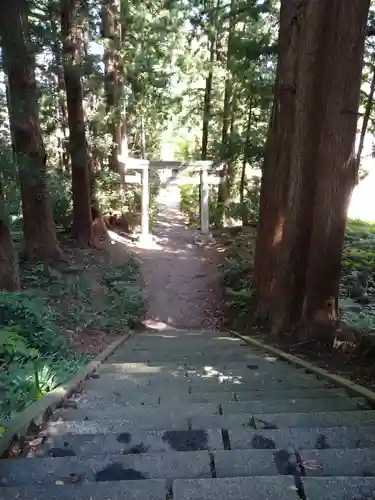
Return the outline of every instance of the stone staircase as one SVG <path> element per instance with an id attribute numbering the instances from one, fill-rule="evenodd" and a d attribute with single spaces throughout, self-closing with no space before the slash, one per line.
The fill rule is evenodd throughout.
<path id="1" fill-rule="evenodd" d="M 113 354 L 95 375 L 84 382 L 82 391 L 61 408 L 47 426 L 47 436 L 42 446 L 27 457 L 0 461 L 0 500 L 6 500 L 254 500 L 375 500 L 375 414 L 361 398 L 350 397 L 347 393 L 245 344 L 242 340 L 222 334 L 181 331 L 165 331 L 135 335 Z"/>

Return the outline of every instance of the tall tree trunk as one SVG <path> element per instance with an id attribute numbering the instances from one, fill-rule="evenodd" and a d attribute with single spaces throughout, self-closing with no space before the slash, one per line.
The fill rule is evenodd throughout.
<path id="1" fill-rule="evenodd" d="M 210 64 L 208 73 L 206 78 L 204 99 L 203 108 L 202 142 L 201 147 L 201 160 L 203 161 L 207 160 L 208 150 L 209 126 L 211 115 L 211 107 L 213 79 L 217 37 L 218 25 L 218 17 L 217 12 L 219 8 L 221 0 L 217 0 L 215 10 L 213 10 L 212 17 L 213 31 L 209 36 L 209 64 Z M 200 221 L 201 219 L 201 191 L 199 188 L 199 209 Z"/>
<path id="2" fill-rule="evenodd" d="M 373 58 L 372 65 L 372 74 L 371 78 L 370 91 L 367 99 L 360 136 L 358 148 L 356 161 L 357 165 L 357 173 L 359 170 L 361 160 L 361 156 L 363 151 L 365 138 L 367 131 L 370 118 L 373 107 L 374 98 L 375 92 L 375 61 Z"/>
<path id="3" fill-rule="evenodd" d="M 213 9 L 211 22 L 213 30 L 209 35 L 209 70 L 206 79 L 204 100 L 203 109 L 202 143 L 201 148 L 201 160 L 207 160 L 208 148 L 209 126 L 211 111 L 211 106 L 212 90 L 214 67 L 216 50 L 216 46 L 218 26 L 218 9 L 219 9 L 221 0 L 217 0 L 216 5 Z"/>
<path id="4" fill-rule="evenodd" d="M 299 17 L 300 0 L 283 0 L 281 4 L 280 16 L 279 49 L 279 58 L 277 68 L 274 99 L 269 128 L 262 174 L 259 221 L 257 235 L 254 268 L 254 282 L 256 293 L 256 318 L 262 322 L 268 320 L 273 304 L 276 278 L 280 259 L 280 245 L 283 235 L 285 216 L 287 188 L 290 176 L 290 168 L 294 121 L 296 90 L 296 70 L 299 34 Z"/>
<path id="5" fill-rule="evenodd" d="M 214 50 L 214 42 L 211 42 L 210 57 L 210 68 L 206 80 L 204 100 L 203 113 L 202 141 L 201 152 L 201 160 L 207 160 L 208 146 L 209 126 L 211 107 L 211 102 L 212 86 L 213 76 Z"/>
<path id="6" fill-rule="evenodd" d="M 285 225 L 281 248 L 282 263 L 279 267 L 276 283 L 276 294 L 277 302 L 273 326 L 275 332 L 289 331 L 300 326 L 302 320 L 311 325 L 311 332 L 318 323 L 331 328 L 337 315 L 337 301 L 341 264 L 341 254 L 345 227 L 347 204 L 354 184 L 355 174 L 354 143 L 356 127 L 365 26 L 369 4 L 369 0 L 358 0 L 346 3 L 339 1 L 311 0 L 300 10 L 301 38 L 299 45 L 295 122 L 292 146 L 290 179 L 285 217 Z"/>
<path id="7" fill-rule="evenodd" d="M 232 64 L 234 46 L 233 46 L 236 24 L 236 16 L 237 0 L 231 0 L 230 9 L 230 16 L 228 38 L 227 48 L 226 69 L 227 73 L 225 83 L 222 125 L 221 154 L 221 160 L 227 160 L 230 137 L 229 131 L 230 127 L 232 104 L 233 89 Z M 225 167 L 222 169 L 220 175 L 223 181 L 219 184 L 218 191 L 216 226 L 220 227 L 223 225 L 225 214 L 225 206 L 229 195 L 227 177 L 228 179 L 229 169 L 228 161 Z"/>
<path id="8" fill-rule="evenodd" d="M 310 0 L 299 11 L 299 22 L 301 37 L 298 41 L 299 52 L 295 100 L 294 131 L 291 147 L 289 182 L 287 202 L 284 211 L 284 231 L 282 236 L 280 252 L 281 256 L 276 277 L 276 302 L 273 320 L 273 332 L 282 333 L 299 324 L 303 307 L 306 283 L 306 270 L 310 240 L 316 184 L 316 152 L 319 146 L 321 118 L 324 111 L 324 99 L 322 90 L 323 62 L 326 54 L 321 42 L 326 35 L 326 20 L 328 3 L 323 0 Z"/>
<path id="9" fill-rule="evenodd" d="M 141 158 L 143 159 L 147 159 L 146 140 L 146 135 L 144 118 L 142 115 L 141 120 L 141 125 L 140 138 L 141 154 Z"/>
<path id="10" fill-rule="evenodd" d="M 246 169 L 247 163 L 249 159 L 249 152 L 251 141 L 251 134 L 252 118 L 253 104 L 252 97 L 250 97 L 249 104 L 247 124 L 246 129 L 246 133 L 242 164 L 240 186 L 240 202 L 242 206 L 242 225 L 244 226 L 248 224 L 248 219 L 247 214 L 243 207 L 244 201 L 244 195 L 246 180 Z"/>
<path id="11" fill-rule="evenodd" d="M 227 195 L 226 204 L 229 202 L 235 181 L 235 170 L 234 166 L 235 154 L 235 145 L 236 123 L 237 101 L 237 97 L 235 88 L 232 88 L 231 110 L 229 132 L 227 151 L 228 151 L 227 158 L 228 156 L 227 173 L 227 187 L 226 191 Z"/>
<path id="12" fill-rule="evenodd" d="M 51 3 L 48 8 L 49 10 L 49 22 L 53 39 L 52 42 L 52 49 L 54 60 L 55 71 L 57 80 L 58 100 L 58 104 L 60 116 L 60 126 L 63 134 L 63 138 L 59 138 L 60 146 L 62 151 L 61 156 L 61 161 L 62 169 L 66 175 L 70 172 L 70 158 L 67 150 L 69 141 L 67 130 L 68 130 L 68 115 L 66 99 L 66 91 L 62 58 L 62 54 L 61 39 L 58 26 L 60 17 L 59 12 L 58 5 Z"/>
<path id="13" fill-rule="evenodd" d="M 18 267 L 17 256 L 14 247 L 9 224 L 9 218 L 6 210 L 1 179 L 0 180 L 0 291 L 7 291 L 9 292 L 18 291 L 20 287 Z"/>
<path id="14" fill-rule="evenodd" d="M 93 237 L 90 192 L 90 176 L 88 150 L 85 132 L 85 125 L 83 105 L 83 95 L 80 71 L 80 63 L 79 52 L 82 45 L 81 35 L 78 23 L 77 0 L 61 0 L 61 28 L 63 43 L 64 75 L 67 97 L 69 132 L 70 132 L 69 141 L 72 170 L 73 223 L 72 228 L 72 235 L 82 247 L 91 246 Z"/>
<path id="15" fill-rule="evenodd" d="M 102 0 L 102 37 L 107 40 L 107 46 L 104 55 L 105 77 L 105 89 L 107 109 L 107 114 L 109 118 L 109 130 L 112 140 L 112 144 L 109 159 L 109 167 L 115 172 L 119 173 L 122 179 L 121 165 L 118 160 L 118 156 L 121 152 L 123 127 L 121 121 L 121 104 L 122 82 L 121 76 L 122 68 L 120 57 L 121 41 L 120 0 Z"/>
<path id="16" fill-rule="evenodd" d="M 342 251 L 347 218 L 347 212 L 351 194 L 356 182 L 356 168 L 355 145 L 365 37 L 370 0 L 353 0 L 346 2 L 330 0 L 327 18 L 326 33 L 330 34 L 324 42 L 325 62 L 322 92 L 324 96 L 324 108 L 320 108 L 322 116 L 319 148 L 315 154 L 317 174 L 317 185 L 315 198 L 313 220 L 309 251 L 304 309 L 305 334 L 311 335 L 332 333 L 337 314 Z M 328 340 L 332 340 L 332 336 L 328 336 Z"/>
<path id="17" fill-rule="evenodd" d="M 35 58 L 30 47 L 28 28 L 28 3 L 24 0 L 3 0 L 0 22 L 0 31 L 4 69 L 8 76 L 10 100 L 10 125 L 14 152 L 18 167 L 22 205 L 23 223 L 23 230 L 25 241 L 25 248 L 28 259 L 38 261 L 57 258 L 60 254 L 58 246 L 46 180 L 46 162 L 47 158 L 42 139 L 39 117 L 38 98 L 35 76 Z"/>

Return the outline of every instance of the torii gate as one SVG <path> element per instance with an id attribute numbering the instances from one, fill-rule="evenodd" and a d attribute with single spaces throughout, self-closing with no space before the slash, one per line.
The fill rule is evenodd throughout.
<path id="1" fill-rule="evenodd" d="M 171 176 L 167 182 L 172 185 L 193 184 L 200 184 L 200 228 L 202 235 L 210 236 L 209 219 L 209 185 L 219 184 L 222 179 L 218 176 L 209 175 L 209 170 L 213 165 L 212 161 L 199 161 L 190 163 L 186 163 L 175 161 L 151 161 L 127 157 L 119 155 L 118 160 L 123 165 L 126 172 L 130 170 L 140 170 L 142 174 L 129 175 L 125 173 L 125 183 L 131 183 L 142 184 L 141 233 L 141 239 L 145 241 L 149 238 L 149 169 L 177 169 L 184 172 L 199 171 L 199 178 L 189 177 L 184 178 Z M 215 170 L 222 168 L 222 165 L 216 165 Z"/>

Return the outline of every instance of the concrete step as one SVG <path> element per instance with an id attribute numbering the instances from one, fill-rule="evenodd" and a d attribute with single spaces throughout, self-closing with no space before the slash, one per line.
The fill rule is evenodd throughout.
<path id="1" fill-rule="evenodd" d="M 177 422 L 185 421 L 185 419 L 201 416 L 219 415 L 219 405 L 212 403 L 187 403 L 181 404 L 168 403 L 158 406 L 150 406 L 146 409 L 143 405 L 124 406 L 116 404 L 107 407 L 85 408 L 63 408 L 58 410 L 56 414 L 62 420 L 80 421 L 81 420 L 101 422 L 102 421 L 123 419 L 132 422 L 140 422 L 145 419 L 158 422 L 173 422 L 174 419 Z"/>
<path id="2" fill-rule="evenodd" d="M 313 377 L 306 377 L 270 379 L 262 378 L 251 381 L 245 381 L 242 379 L 231 378 L 227 379 L 206 379 L 202 378 L 190 379 L 186 378 L 174 379 L 167 377 L 160 378 L 156 377 L 142 378 L 144 377 L 130 377 L 126 379 L 116 379 L 105 375 L 97 379 L 90 379 L 84 382 L 83 386 L 83 390 L 95 390 L 98 392 L 104 392 L 111 391 L 126 394 L 128 397 L 130 392 L 141 391 L 145 393 L 150 392 L 159 392 L 159 396 L 166 393 L 189 392 L 198 393 L 228 391 L 233 392 L 263 390 L 268 390 L 272 391 L 289 389 L 293 388 L 308 389 L 329 388 L 329 385 Z"/>
<path id="3" fill-rule="evenodd" d="M 29 453 L 29 458 L 51 457 L 84 456 L 106 454 L 117 454 L 121 455 L 177 451 L 203 451 L 224 450 L 224 445 L 221 430 L 195 431 L 172 431 L 136 431 L 132 432 L 86 435 L 73 435 L 49 436 L 39 449 L 33 450 Z"/>
<path id="4" fill-rule="evenodd" d="M 211 366 L 204 366 L 192 369 L 191 365 L 177 364 L 174 366 L 162 367 L 144 365 L 144 368 L 139 367 L 138 370 L 132 368 L 128 370 L 124 368 L 120 369 L 118 364 L 114 365 L 108 365 L 97 372 L 96 378 L 102 378 L 106 380 L 124 380 L 135 379 L 141 382 L 151 379 L 155 381 L 160 380 L 161 384 L 167 379 L 174 381 L 188 381 L 193 382 L 197 380 L 238 381 L 248 381 L 250 384 L 259 379 L 275 380 L 282 379 L 280 380 L 297 379 L 310 380 L 314 377 L 301 370 L 297 372 L 287 366 L 279 365 L 270 365 L 266 367 L 259 368 L 258 365 L 250 364 L 241 368 L 235 369 L 229 369 L 219 364 L 215 367 Z M 247 368 L 247 366 L 254 367 L 253 369 Z"/>
<path id="5" fill-rule="evenodd" d="M 280 450 L 249 450 L 217 451 L 213 452 L 213 464 L 208 452 L 176 452 L 130 455 L 103 455 L 83 458 L 71 457 L 3 460 L 0 469 L 0 486 L 7 487 L 37 485 L 61 485 L 74 483 L 107 482 L 154 479 L 211 478 L 213 473 L 217 478 L 263 477 L 268 476 L 290 476 L 292 480 L 306 476 L 335 477 L 351 476 L 356 477 L 375 477 L 375 449 L 357 450 L 304 450 L 296 454 L 292 450 L 282 449 Z"/>
<path id="6" fill-rule="evenodd" d="M 126 353 L 130 349 L 134 350 L 145 347 L 157 349 L 159 347 L 163 349 L 169 348 L 172 349 L 178 346 L 184 349 L 196 349 L 204 347 L 209 348 L 216 349 L 246 347 L 249 351 L 256 352 L 261 352 L 261 349 L 246 344 L 242 339 L 225 336 L 182 335 L 175 335 L 173 333 L 162 336 L 149 336 L 147 335 L 134 337 L 126 342 L 121 349 Z"/>
<path id="7" fill-rule="evenodd" d="M 370 448 L 362 450 L 302 450 L 297 453 L 292 449 L 264 450 L 246 450 L 218 451 L 214 452 L 214 460 L 216 477 L 275 476 L 279 474 L 295 476 L 344 476 L 375 477 L 375 449 Z"/>
<path id="8" fill-rule="evenodd" d="M 124 394 L 120 392 L 112 391 L 108 391 L 101 393 L 92 388 L 85 390 L 74 398 L 81 408 L 87 408 L 106 407 L 113 404 L 128 405 L 138 404 L 147 405 L 159 405 L 165 403 L 210 403 L 223 404 L 232 401 L 242 401 L 246 402 L 257 401 L 277 400 L 281 401 L 286 400 L 302 399 L 307 397 L 311 400 L 316 399 L 329 399 L 348 398 L 347 392 L 342 389 L 309 389 L 308 393 L 303 389 L 295 388 L 279 390 L 274 390 L 244 391 L 234 392 L 226 391 L 202 393 L 180 393 L 164 391 L 162 395 L 153 391 L 136 391 Z"/>
<path id="9" fill-rule="evenodd" d="M 222 408 L 223 415 L 236 413 L 237 414 L 244 413 L 250 414 L 257 413 L 277 413 L 331 411 L 343 411 L 365 409 L 371 409 L 363 398 L 353 398 L 329 399 L 328 397 L 319 399 L 300 399 L 255 401 L 248 402 L 244 401 L 223 403 Z"/>
<path id="10" fill-rule="evenodd" d="M 215 428 L 230 429 L 250 428 L 257 429 L 301 428 L 352 426 L 356 427 L 363 426 L 370 426 L 374 425 L 375 419 L 375 410 L 363 410 L 361 411 L 327 412 L 305 413 L 263 414 L 255 414 L 250 418 L 244 418 L 245 416 L 240 414 L 238 415 L 234 414 L 210 417 L 194 417 L 191 422 L 191 429 L 197 429 Z"/>
<path id="11" fill-rule="evenodd" d="M 173 500 L 272 500 L 299 500 L 294 480 L 292 477 L 280 476 L 278 477 L 244 478 L 225 478 L 197 480 L 177 480 L 173 482 Z"/>
<path id="12" fill-rule="evenodd" d="M 151 360 L 147 363 L 142 362 L 114 363 L 103 363 L 98 370 L 99 373 L 115 373 L 140 374 L 149 373 L 156 374 L 164 371 L 168 373 L 178 370 L 188 370 L 197 371 L 204 370 L 207 372 L 211 370 L 224 370 L 233 373 L 260 371 L 267 371 L 275 368 L 291 372 L 295 370 L 292 366 L 285 362 L 272 358 L 271 362 L 260 358 L 257 363 L 241 362 L 219 362 L 215 361 L 212 365 L 207 365 L 197 361 L 188 363 L 176 361 L 175 362 L 159 363 Z M 305 370 L 301 369 L 297 372 L 305 373 Z"/>
<path id="13" fill-rule="evenodd" d="M 60 435 L 48 437 L 40 449 L 30 451 L 29 457 L 66 456 L 84 456 L 104 454 L 133 454 L 176 451 L 224 450 L 223 433 L 219 430 L 179 431 L 139 431 L 103 434 Z M 242 429 L 228 431 L 225 435 L 225 445 L 232 450 L 239 449 L 286 449 L 291 448 L 295 450 L 324 449 L 356 449 L 375 448 L 375 426 L 358 428 L 343 427 L 308 429 L 285 429 L 254 431 Z"/>
<path id="14" fill-rule="evenodd" d="M 108 363 L 102 364 L 98 370 L 98 374 L 112 374 L 114 373 L 131 375 L 158 374 L 168 374 L 176 372 L 189 372 L 208 375 L 214 372 L 224 372 L 235 375 L 248 374 L 260 376 L 260 375 L 270 373 L 274 370 L 295 375 L 296 369 L 288 364 L 281 361 L 275 361 L 271 362 L 261 359 L 256 362 L 238 362 L 234 363 L 220 362 L 216 362 L 209 365 L 199 362 L 190 363 L 175 361 L 177 362 L 159 363 L 152 361 L 145 363 Z M 301 369 L 297 372 L 305 375 L 305 370 Z"/>
<path id="15" fill-rule="evenodd" d="M 293 388 L 318 389 L 331 388 L 329 385 L 313 377 L 306 377 L 307 378 L 300 377 L 296 378 L 278 379 L 270 379 L 262 378 L 251 381 L 244 381 L 240 379 L 232 381 L 231 380 L 215 381 L 208 379 L 201 379 L 190 383 L 190 387 L 191 393 L 216 391 L 223 390 L 234 392 L 246 391 L 267 390 L 273 391 L 276 390 L 284 390 Z"/>
<path id="16" fill-rule="evenodd" d="M 375 497 L 375 482 L 374 478 L 352 477 L 337 477 L 333 478 L 303 478 L 303 484 L 305 496 L 308 500 L 373 500 Z"/>
<path id="17" fill-rule="evenodd" d="M 172 402 L 162 403 L 158 406 L 149 406 L 146 410 L 144 405 L 123 406 L 115 403 L 105 408 L 98 406 L 71 408 L 63 408 L 55 412 L 59 419 L 66 421 L 94 421 L 98 422 L 123 418 L 131 422 L 141 421 L 146 416 L 157 421 L 170 421 L 174 419 L 179 423 L 187 418 L 216 416 L 223 412 L 224 416 L 233 414 L 249 416 L 255 413 L 281 413 L 302 412 L 306 413 L 324 411 L 355 411 L 365 407 L 365 401 L 359 398 L 355 399 L 343 398 L 338 400 L 334 399 L 328 399 L 272 401 L 237 402 L 226 403 L 222 405 L 213 403 L 176 403 Z"/>
<path id="18" fill-rule="evenodd" d="M 107 361 L 111 363 L 141 362 L 166 363 L 179 363 L 183 362 L 195 364 L 207 364 L 211 365 L 218 362 L 225 362 L 230 363 L 234 362 L 253 363 L 260 362 L 260 360 L 272 360 L 276 357 L 261 353 L 256 353 L 251 351 L 246 347 L 241 349 L 239 348 L 222 347 L 221 349 L 210 349 L 195 347 L 183 350 L 178 347 L 177 349 L 167 348 L 160 346 L 137 349 L 128 348 L 125 352 L 115 352 Z"/>
<path id="19" fill-rule="evenodd" d="M 52 435 L 61 435 L 69 433 L 74 434 L 96 434 L 119 433 L 141 431 L 161 431 L 166 429 L 171 430 L 191 430 L 191 419 L 184 417 L 177 419 L 173 417 L 162 415 L 160 418 L 145 411 L 144 414 L 133 420 L 126 418 L 111 420 L 107 419 L 103 419 L 99 421 L 92 420 L 72 421 L 60 421 L 50 422 L 47 426 L 47 431 Z"/>
<path id="20" fill-rule="evenodd" d="M 196 452 L 177 452 L 130 455 L 101 455 L 87 458 L 77 457 L 47 458 L 31 459 L 27 458 L 8 460 L 3 460 L 0 465 L 0 486 L 22 486 L 42 484 L 58 484 L 62 481 L 68 482 L 72 480 L 78 482 L 105 482 L 150 479 L 205 478 L 212 477 L 210 455 L 206 450 Z"/>
<path id="21" fill-rule="evenodd" d="M 47 484 L 40 486 L 32 486 L 0 488 L 0 499 L 5 500 L 108 500 L 166 500 L 166 482 L 163 480 L 139 480 L 137 481 L 122 481 L 106 483 L 85 483 L 76 485 L 68 484 L 64 486 L 59 485 Z"/>
<path id="22" fill-rule="evenodd" d="M 127 386 L 133 387 L 135 383 L 140 387 L 151 385 L 153 386 L 162 385 L 173 385 L 192 383 L 220 383 L 245 383 L 257 386 L 260 382 L 263 386 L 267 383 L 271 383 L 281 382 L 288 386 L 310 386 L 313 384 L 320 386 L 324 384 L 322 381 L 317 381 L 316 377 L 307 374 L 302 371 L 297 372 L 288 368 L 280 367 L 273 367 L 262 370 L 250 370 L 245 368 L 241 371 L 218 369 L 207 366 L 197 370 L 192 370 L 185 368 L 181 368 L 176 366 L 167 370 L 150 367 L 143 372 L 132 373 L 118 370 L 111 372 L 107 369 L 105 373 L 100 371 L 95 375 L 95 380 L 100 379 L 106 383 L 116 383 L 120 382 Z M 90 387 L 90 383 L 86 384 Z"/>
<path id="23" fill-rule="evenodd" d="M 317 449 L 354 449 L 358 448 L 362 449 L 375 447 L 375 426 L 361 427 L 350 427 L 306 428 L 279 429 L 261 430 L 240 429 L 228 431 L 227 439 L 230 449 L 273 449 L 292 448 L 296 450 Z"/>
<path id="24" fill-rule="evenodd" d="M 375 411 L 361 411 L 328 412 L 263 414 L 250 415 L 240 414 L 234 414 L 211 416 L 199 416 L 175 418 L 173 416 L 147 412 L 133 420 L 126 418 L 111 420 L 103 418 L 99 421 L 62 421 L 50 422 L 47 427 L 48 432 L 59 435 L 68 433 L 79 434 L 92 434 L 132 432 L 136 429 L 141 430 L 187 430 L 191 429 L 195 430 L 220 429 L 254 429 L 303 428 L 326 427 L 353 427 L 370 426 L 374 425 Z"/>
<path id="25" fill-rule="evenodd" d="M 230 478 L 177 480 L 173 482 L 173 500 L 180 500 L 267 500 L 298 500 L 303 498 L 309 500 L 374 500 L 375 478 L 334 478 L 330 479 L 310 478 L 295 479 L 289 476 L 279 476 L 277 477 L 240 478 Z"/>

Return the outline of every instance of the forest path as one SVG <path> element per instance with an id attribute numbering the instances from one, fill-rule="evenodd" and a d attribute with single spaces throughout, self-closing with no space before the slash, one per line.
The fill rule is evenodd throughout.
<path id="1" fill-rule="evenodd" d="M 178 207 L 178 193 L 169 189 L 163 193 L 163 203 L 155 240 L 147 248 L 135 247 L 143 262 L 143 269 L 150 302 L 144 330 L 133 334 L 80 386 L 80 390 L 54 412 L 43 433 L 44 440 L 39 447 L 30 449 L 27 457 L 2 461 L 0 469 L 0 500 L 227 500 L 334 500 L 375 500 L 375 413 L 363 398 L 351 397 L 347 392 L 280 360 L 232 335 L 203 328 L 216 274 L 206 252 L 194 245 L 194 232 L 186 229 Z"/>
<path id="2" fill-rule="evenodd" d="M 180 192 L 178 186 L 169 186 L 161 191 L 159 198 L 160 207 L 158 221 L 154 229 L 152 241 L 147 245 L 137 244 L 134 249 L 135 253 L 141 258 L 143 277 L 147 295 L 148 305 L 148 310 L 144 324 L 149 328 L 156 329 L 173 328 L 218 329 L 220 316 L 217 300 L 219 287 L 217 277 L 217 267 L 215 263 L 215 254 L 212 250 L 199 247 L 194 243 L 195 230 L 187 229 L 187 220 L 179 209 L 180 199 Z"/>

